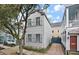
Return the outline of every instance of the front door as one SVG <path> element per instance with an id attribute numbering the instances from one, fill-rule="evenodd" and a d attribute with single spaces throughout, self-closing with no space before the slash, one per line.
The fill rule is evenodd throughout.
<path id="1" fill-rule="evenodd" d="M 70 36 L 70 50 L 75 51 L 77 50 L 77 36 Z"/>

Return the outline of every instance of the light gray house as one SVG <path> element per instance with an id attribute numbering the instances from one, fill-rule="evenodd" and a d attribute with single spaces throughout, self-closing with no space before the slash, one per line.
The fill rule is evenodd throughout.
<path id="1" fill-rule="evenodd" d="M 63 20 L 61 28 L 61 32 L 62 42 L 64 45 L 67 51 L 79 51 L 79 5 L 66 5 L 65 12 L 64 13 Z"/>
<path id="2" fill-rule="evenodd" d="M 34 48 L 46 48 L 49 44 L 51 40 L 52 36 L 52 29 L 49 21 L 47 17 L 43 11 L 36 10 L 32 12 L 28 18 L 27 23 L 27 27 L 25 41 L 25 46 L 30 46 Z"/>

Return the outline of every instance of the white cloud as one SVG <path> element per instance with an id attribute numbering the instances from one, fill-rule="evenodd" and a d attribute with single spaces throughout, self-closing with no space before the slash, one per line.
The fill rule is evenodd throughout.
<path id="1" fill-rule="evenodd" d="M 47 14 L 48 19 L 49 18 L 52 18 L 52 15 L 51 14 Z"/>
<path id="2" fill-rule="evenodd" d="M 57 20 L 60 19 L 60 16 L 57 16 L 56 18 Z"/>
<path id="3" fill-rule="evenodd" d="M 51 14 L 47 14 L 47 16 L 51 23 L 53 23 L 53 16 Z"/>
<path id="4" fill-rule="evenodd" d="M 60 21 L 59 18 L 60 20 L 60 16 L 57 16 L 56 19 L 50 21 L 53 23 L 56 23 Z"/>
<path id="5" fill-rule="evenodd" d="M 62 7 L 62 5 L 55 5 L 54 8 L 55 11 L 60 11 Z"/>
<path id="6" fill-rule="evenodd" d="M 54 10 L 47 9 L 47 14 L 54 13 Z"/>
<path id="7" fill-rule="evenodd" d="M 53 23 L 57 23 L 59 21 L 53 20 Z"/>

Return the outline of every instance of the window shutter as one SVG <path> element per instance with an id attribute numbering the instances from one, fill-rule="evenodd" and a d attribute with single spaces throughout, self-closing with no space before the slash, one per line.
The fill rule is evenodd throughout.
<path id="1" fill-rule="evenodd" d="M 42 34 L 40 34 L 40 43 L 42 43 Z"/>
<path id="2" fill-rule="evenodd" d="M 31 26 L 34 26 L 34 20 L 32 18 L 31 22 Z"/>
<path id="3" fill-rule="evenodd" d="M 33 26 L 36 26 L 36 18 L 34 18 L 33 21 Z"/>
<path id="4" fill-rule="evenodd" d="M 40 16 L 40 25 L 42 25 L 43 21 L 43 20 Z"/>

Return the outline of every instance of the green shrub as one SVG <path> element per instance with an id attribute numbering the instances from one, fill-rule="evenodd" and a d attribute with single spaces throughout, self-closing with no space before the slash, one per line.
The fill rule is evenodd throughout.
<path id="1" fill-rule="evenodd" d="M 43 48 L 37 49 L 39 48 L 34 48 L 31 46 L 23 46 L 23 48 L 27 50 L 34 51 L 42 53 L 44 53 L 50 48 L 51 44 L 49 44 L 47 48 Z"/>
<path id="2" fill-rule="evenodd" d="M 24 46 L 23 48 L 27 50 L 39 52 L 44 53 L 46 52 L 46 49 L 44 48 L 39 48 L 41 49 L 34 48 L 30 46 Z"/>

